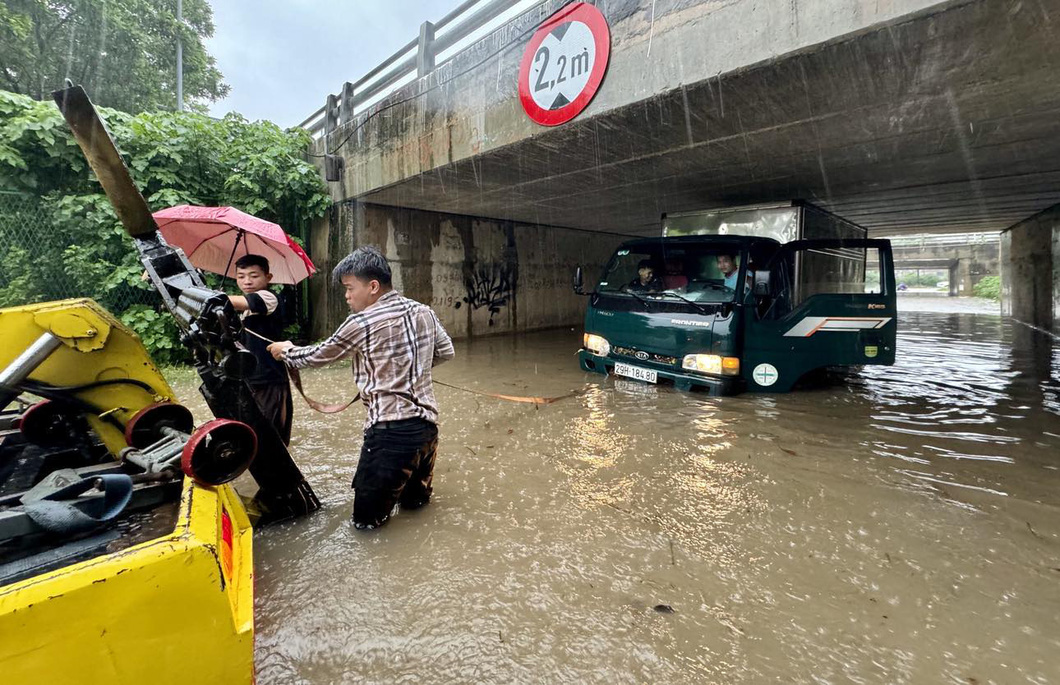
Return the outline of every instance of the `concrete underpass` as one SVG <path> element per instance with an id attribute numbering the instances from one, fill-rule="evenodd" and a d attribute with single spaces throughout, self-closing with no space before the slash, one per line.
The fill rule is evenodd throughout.
<path id="1" fill-rule="evenodd" d="M 1060 68 L 1060 45 L 1051 37 L 1049 4 L 972 1 L 875 3 L 862 0 L 771 2 L 599 2 L 611 32 L 611 57 L 604 83 L 587 109 L 567 124 L 547 129 L 531 121 L 520 108 L 516 79 L 524 45 L 536 26 L 568 2 L 542 2 L 363 111 L 354 113 L 340 95 L 317 153 L 335 153 L 345 161 L 340 180 L 330 183 L 335 208 L 314 234 L 313 255 L 327 267 L 358 243 L 380 243 L 400 265 L 400 284 L 410 295 L 434 305 L 457 336 L 578 324 L 582 302 L 570 292 L 569 278 L 575 264 L 598 266 L 623 235 L 658 235 L 662 213 L 796 199 L 808 201 L 868 228 L 871 236 L 1000 230 L 1005 312 L 1038 327 L 1052 328 L 1060 308 L 1060 222 L 1052 208 L 1060 199 Z M 323 333 L 344 316 L 343 304 L 317 289 L 317 333 Z"/>
<path id="2" fill-rule="evenodd" d="M 350 530 L 350 489 L 361 415 L 322 416 L 297 407 L 292 443 L 323 504 L 321 514 L 259 536 L 258 682 L 923 683 L 1060 682 L 1056 649 L 1060 463 L 1060 347 L 1055 343 L 1060 299 L 1060 9 L 1055 2 L 894 0 L 598 0 L 610 31 L 610 63 L 596 96 L 574 119 L 550 128 L 531 122 L 519 93 L 519 66 L 538 27 L 572 2 L 534 2 L 458 50 L 452 22 L 427 23 L 406 51 L 338 90 L 305 125 L 318 136 L 311 152 L 329 182 L 334 206 L 314 228 L 309 253 L 324 272 L 358 245 L 378 244 L 393 262 L 396 288 L 433 308 L 457 342 L 455 359 L 432 370 L 441 417 L 434 499 L 366 535 Z M 894 365 L 864 363 L 846 376 L 788 393 L 750 392 L 722 398 L 628 378 L 587 373 L 579 364 L 587 306 L 570 285 L 577 264 L 591 283 L 620 240 L 660 234 L 663 213 L 796 200 L 807 202 L 865 226 L 872 237 L 892 237 L 897 270 L 942 270 L 950 288 L 899 297 Z M 320 277 L 311 280 L 315 337 L 325 337 L 350 313 L 338 289 Z M 307 371 L 308 395 L 337 400 L 350 388 L 349 368 Z M 982 278 L 1001 272 L 1004 303 L 966 298 Z M 481 15 L 495 20 L 513 1 L 482 0 Z M 772 361 L 781 367 L 797 347 L 788 342 Z"/>

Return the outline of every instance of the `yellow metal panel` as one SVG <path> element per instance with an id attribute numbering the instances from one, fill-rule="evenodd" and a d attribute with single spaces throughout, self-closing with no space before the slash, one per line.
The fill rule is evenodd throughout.
<path id="1" fill-rule="evenodd" d="M 251 683 L 253 679 L 253 609 L 252 532 L 236 493 L 228 485 L 209 490 L 186 482 L 177 526 L 174 534 L 0 589 L 0 671 L 5 682 L 64 684 L 124 684 Z M 233 549 L 237 551 L 231 577 L 224 577 L 219 557 L 222 506 L 233 522 Z"/>
<path id="2" fill-rule="evenodd" d="M 110 385 L 78 392 L 78 397 L 100 409 L 97 415 L 88 415 L 89 423 L 115 457 L 126 446 L 122 430 L 109 421 L 102 420 L 98 417 L 109 412 L 122 426 L 141 408 L 155 402 L 174 399 L 173 392 L 135 335 L 115 318 L 92 300 L 80 299 L 0 309 L 0 368 L 5 367 L 44 333 L 49 331 L 61 338 L 65 344 L 55 351 L 30 375 L 29 379 L 61 386 L 76 386 L 107 379 L 126 378 L 144 382 L 151 390 L 132 385 Z"/>
<path id="3" fill-rule="evenodd" d="M 6 683 L 121 684 L 251 683 L 253 679 L 253 569 L 252 530 L 241 501 L 230 485 L 206 489 L 186 480 L 174 533 L 139 545 L 0 588 L 0 680 Z M 108 379 L 131 379 L 147 385 L 115 384 L 74 392 L 99 411 L 86 417 L 115 457 L 125 445 L 122 429 L 99 417 L 112 415 L 122 427 L 137 411 L 151 403 L 173 399 L 174 394 L 134 334 L 93 301 L 84 299 L 0 309 L 0 369 L 6 366 L 45 332 L 55 334 L 64 343 L 30 374 L 30 379 L 60 387 L 81 386 Z M 230 543 L 225 541 L 225 513 L 229 522 Z"/>
<path id="4" fill-rule="evenodd" d="M 50 331 L 67 345 L 75 349 L 86 352 L 104 347 L 111 327 L 106 320 L 90 307 L 78 305 L 76 301 L 66 301 L 46 304 L 35 314 L 34 321 L 40 328 Z"/>

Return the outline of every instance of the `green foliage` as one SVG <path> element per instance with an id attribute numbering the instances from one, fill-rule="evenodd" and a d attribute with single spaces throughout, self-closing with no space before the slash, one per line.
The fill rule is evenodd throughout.
<path id="1" fill-rule="evenodd" d="M 6 275 L 4 287 L 0 289 L 0 308 L 14 306 L 31 301 L 25 298 L 23 294 L 32 292 L 35 285 L 32 271 L 23 269 L 22 265 L 28 263 L 30 259 L 29 252 L 24 248 L 15 246 L 0 255 L 0 274 Z"/>
<path id="2" fill-rule="evenodd" d="M 136 333 L 157 364 L 174 364 L 188 361 L 189 357 L 185 349 L 179 342 L 179 330 L 172 316 L 165 312 L 159 312 L 156 308 L 146 305 L 132 305 L 121 315 L 120 320 Z"/>
<path id="3" fill-rule="evenodd" d="M 185 100 L 193 109 L 224 96 L 228 91 L 212 57 L 206 51 L 203 40 L 213 35 L 212 10 L 207 0 L 183 0 L 183 26 L 176 19 L 176 0 L 5 0 L 0 9 L 0 87 L 43 101 L 68 78 L 85 87 L 97 103 L 130 112 L 176 109 L 176 45 L 178 33 L 183 41 L 184 84 Z"/>
<path id="4" fill-rule="evenodd" d="M 150 286 L 139 278 L 142 270 L 130 240 L 90 170 L 55 105 L 0 90 L 0 188 L 21 191 L 17 196 L 0 194 L 0 306 L 83 296 L 91 296 L 146 336 L 145 343 L 163 364 L 180 352 L 163 344 L 163 340 L 177 341 L 168 313 L 160 319 L 148 317 L 143 308 L 124 309 L 131 303 L 159 302 Z M 134 115 L 101 108 L 100 112 L 139 187 L 153 210 L 184 203 L 208 206 L 233 206 L 279 224 L 295 237 L 305 238 L 311 220 L 323 214 L 331 202 L 317 170 L 304 159 L 309 136 L 302 129 L 285 131 L 270 122 L 249 122 L 234 113 L 219 121 L 196 113 L 157 112 Z"/>
<path id="5" fill-rule="evenodd" d="M 936 287 L 938 283 L 946 280 L 946 272 L 922 271 L 919 275 L 913 271 L 903 271 L 896 273 L 896 283 L 903 283 L 911 287 L 928 287 L 932 288 Z"/>
<path id="6" fill-rule="evenodd" d="M 974 293 L 976 297 L 986 298 L 999 302 L 1001 294 L 1001 281 L 999 276 L 993 275 L 984 277 L 974 286 Z"/>

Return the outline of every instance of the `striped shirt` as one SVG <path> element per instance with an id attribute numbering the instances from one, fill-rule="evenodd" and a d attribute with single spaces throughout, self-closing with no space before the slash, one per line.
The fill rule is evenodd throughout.
<path id="1" fill-rule="evenodd" d="M 395 291 L 389 291 L 364 310 L 349 316 L 330 338 L 316 345 L 290 348 L 283 359 L 289 367 L 298 368 L 323 366 L 348 357 L 352 357 L 354 382 L 359 389 L 367 411 L 365 430 L 377 422 L 421 418 L 436 424 L 438 419 L 437 403 L 433 392 L 432 367 L 454 357 L 454 349 L 451 339 L 432 310 L 427 306 L 404 297 Z"/>

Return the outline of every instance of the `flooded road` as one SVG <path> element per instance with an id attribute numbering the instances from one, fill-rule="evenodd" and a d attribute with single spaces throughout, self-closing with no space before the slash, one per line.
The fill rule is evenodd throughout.
<path id="1" fill-rule="evenodd" d="M 308 519 L 267 529 L 256 535 L 258 683 L 457 682 L 730 683 L 786 682 L 942 683 L 1060 683 L 1060 346 L 1051 337 L 995 316 L 919 313 L 902 314 L 897 367 L 871 367 L 845 384 L 787 395 L 750 395 L 721 399 L 622 382 L 580 372 L 575 356 L 580 330 L 460 343 L 456 360 L 437 369 L 437 379 L 490 392 L 548 396 L 588 387 L 586 394 L 538 409 L 438 387 L 443 420 L 433 503 L 421 511 L 400 513 L 381 531 L 359 534 L 348 525 L 363 409 L 326 417 L 297 406 L 293 450 L 325 508 Z M 306 372 L 310 396 L 336 402 L 349 393 L 349 369 Z M 190 382 L 176 389 L 204 416 Z"/>

